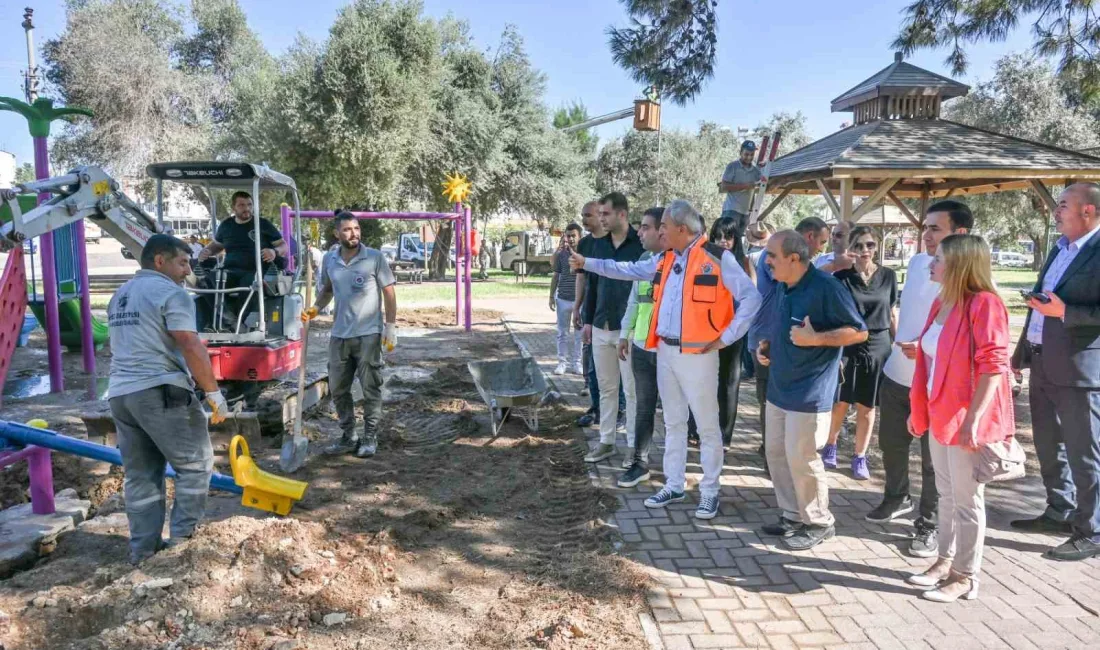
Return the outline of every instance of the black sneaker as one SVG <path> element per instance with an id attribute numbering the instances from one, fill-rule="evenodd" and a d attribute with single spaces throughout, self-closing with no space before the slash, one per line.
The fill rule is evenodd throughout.
<path id="1" fill-rule="evenodd" d="M 617 484 L 620 487 L 626 488 L 633 487 L 650 478 L 650 473 L 647 467 L 639 463 L 635 462 L 630 468 L 619 477 Z"/>
<path id="2" fill-rule="evenodd" d="M 760 530 L 766 535 L 773 536 L 788 537 L 792 535 L 803 528 L 803 523 L 792 521 L 782 516 L 781 515 L 777 523 L 764 525 Z"/>
<path id="3" fill-rule="evenodd" d="M 916 523 L 916 531 L 913 539 L 910 543 L 909 554 L 915 557 L 926 558 L 935 557 L 938 553 L 938 534 L 936 526 L 921 522 Z"/>
<path id="4" fill-rule="evenodd" d="M 1078 534 L 1073 536 L 1068 540 L 1062 544 L 1044 553 L 1044 557 L 1054 560 L 1063 561 L 1078 561 L 1087 559 L 1093 557 L 1100 556 L 1100 542 L 1093 542 L 1087 537 Z"/>
<path id="5" fill-rule="evenodd" d="M 342 437 L 341 439 L 331 444 L 324 448 L 323 453 L 329 455 L 341 455 L 354 452 L 359 445 L 359 438 L 354 438 Z"/>
<path id="6" fill-rule="evenodd" d="M 576 420 L 576 424 L 581 427 L 587 427 L 591 425 L 598 420 L 598 415 L 591 412 L 587 412 L 581 416 Z"/>
<path id="7" fill-rule="evenodd" d="M 1068 522 L 1060 522 L 1050 518 L 1044 514 L 1031 519 L 1026 519 L 1014 520 L 1009 523 L 1012 528 L 1029 532 L 1059 533 L 1068 534 L 1073 534 L 1072 525 Z"/>
<path id="8" fill-rule="evenodd" d="M 914 511 L 914 505 L 912 501 L 909 497 L 905 497 L 903 501 L 884 501 L 865 516 L 866 521 L 874 523 L 886 523 L 896 518 Z"/>
<path id="9" fill-rule="evenodd" d="M 782 538 L 781 541 L 786 548 L 793 551 L 800 551 L 809 550 L 824 541 L 830 539 L 835 536 L 835 529 L 833 525 L 827 526 L 805 525 L 802 528 L 790 536 Z"/>

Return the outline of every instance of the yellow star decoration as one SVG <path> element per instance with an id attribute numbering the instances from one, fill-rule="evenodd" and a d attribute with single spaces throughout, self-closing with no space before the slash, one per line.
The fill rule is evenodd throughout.
<path id="1" fill-rule="evenodd" d="M 463 174 L 455 173 L 450 175 L 446 176 L 446 181 L 442 184 L 444 196 L 452 203 L 459 203 L 464 202 L 472 190 L 472 184 Z"/>

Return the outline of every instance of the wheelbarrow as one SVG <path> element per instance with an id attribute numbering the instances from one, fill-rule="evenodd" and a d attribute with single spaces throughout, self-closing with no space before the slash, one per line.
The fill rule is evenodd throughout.
<path id="1" fill-rule="evenodd" d="M 490 409 L 493 436 L 497 437 L 499 426 L 505 422 L 515 410 L 532 432 L 538 431 L 538 408 L 548 390 L 544 376 L 533 358 L 527 357 L 498 361 L 488 361 L 468 362 L 467 366 L 473 378 L 478 392 Z"/>

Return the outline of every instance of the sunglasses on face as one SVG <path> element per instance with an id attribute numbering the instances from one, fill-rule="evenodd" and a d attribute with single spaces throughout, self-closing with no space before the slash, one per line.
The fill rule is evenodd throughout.
<path id="1" fill-rule="evenodd" d="M 871 252 L 877 248 L 877 244 L 874 242 L 860 242 L 852 245 L 852 249 L 856 251 L 866 250 Z"/>

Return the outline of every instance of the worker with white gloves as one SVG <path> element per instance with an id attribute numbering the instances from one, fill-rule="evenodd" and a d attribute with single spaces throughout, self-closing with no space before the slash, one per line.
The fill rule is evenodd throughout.
<path id="1" fill-rule="evenodd" d="M 204 513 L 213 465 L 213 456 L 206 414 L 194 389 L 200 387 L 210 408 L 210 423 L 223 421 L 229 410 L 216 382 L 208 352 L 197 334 L 194 301 L 180 285 L 190 272 L 190 249 L 184 241 L 159 233 L 148 240 L 141 253 L 141 269 L 115 293 L 107 309 L 112 358 L 108 390 L 110 409 L 115 422 L 125 475 L 124 494 L 130 533 L 130 561 L 136 565 L 162 548 L 190 537 Z M 166 506 L 165 472 L 167 461 L 176 471 L 174 503 L 171 514 L 169 542 L 162 540 Z"/>
<path id="2" fill-rule="evenodd" d="M 382 352 L 392 352 L 397 342 L 395 280 L 384 254 L 361 243 L 358 219 L 345 210 L 335 216 L 335 227 L 339 246 L 325 255 L 321 265 L 321 287 L 314 306 L 303 311 L 302 320 L 309 322 L 335 298 L 335 313 L 329 348 L 329 386 L 343 433 L 342 438 L 327 449 L 328 453 L 341 454 L 353 451 L 362 459 L 376 454 L 378 429 L 382 418 Z M 357 377 L 364 395 L 364 424 L 362 437 L 355 433 L 355 412 L 351 389 Z M 385 319 L 383 323 L 382 310 L 384 305 Z"/>

